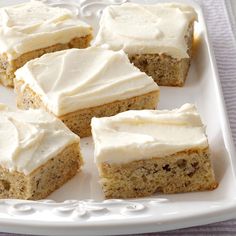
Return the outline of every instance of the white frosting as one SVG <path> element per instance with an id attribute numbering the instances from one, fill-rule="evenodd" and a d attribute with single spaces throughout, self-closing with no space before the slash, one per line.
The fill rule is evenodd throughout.
<path id="1" fill-rule="evenodd" d="M 123 50 L 130 55 L 135 54 L 149 54 L 164 53 L 176 58 L 188 58 L 187 49 L 187 45 L 184 38 L 187 33 L 190 22 L 192 22 L 197 19 L 197 15 L 193 8 L 187 5 L 176 3 L 162 3 L 151 5 L 146 5 L 131 3 L 126 3 L 119 6 L 108 6 L 103 12 L 100 22 L 100 28 L 97 36 L 95 40 L 95 45 L 108 44 L 112 50 Z"/>
<path id="2" fill-rule="evenodd" d="M 116 164 L 126 163 L 137 160 L 148 159 L 155 157 L 163 157 L 182 151 L 190 149 L 198 148 L 202 149 L 208 147 L 208 143 L 204 127 L 194 105 L 188 104 L 184 104 L 181 108 L 169 111 L 170 110 L 152 110 L 130 111 L 121 113 L 112 117 L 98 118 L 92 118 L 92 132 L 95 145 L 95 162 L 98 163 L 118 163 Z"/>
<path id="3" fill-rule="evenodd" d="M 11 171 L 16 171 L 21 172 L 27 175 L 29 174 L 37 168 L 45 163 L 50 159 L 54 157 L 59 153 L 67 146 L 74 143 L 79 143 L 79 137 L 72 132 L 58 119 L 42 110 L 33 110 L 23 111 L 19 110 L 15 111 L 8 110 L 4 105 L 0 105 L 0 165 L 4 168 L 8 169 Z"/>
<path id="4" fill-rule="evenodd" d="M 148 76 L 132 65 L 124 52 L 120 51 L 116 52 L 102 48 L 91 47 L 84 49 L 71 49 L 48 54 L 31 61 L 26 64 L 16 72 L 16 80 L 22 81 L 38 94 L 49 111 L 53 112 L 55 115 L 60 116 L 77 110 L 101 105 L 116 101 L 125 99 L 159 90 L 159 88 L 150 76 Z"/>
<path id="5" fill-rule="evenodd" d="M 76 37 L 81 37 L 92 33 L 92 31 L 89 25 L 81 21 L 70 11 L 66 9 L 57 7 L 51 7 L 39 1 L 33 1 L 0 9 L 0 54 L 5 53 L 9 59 L 14 59 L 16 58 L 24 53 L 38 49 L 54 45 L 58 43 L 66 43 Z"/>

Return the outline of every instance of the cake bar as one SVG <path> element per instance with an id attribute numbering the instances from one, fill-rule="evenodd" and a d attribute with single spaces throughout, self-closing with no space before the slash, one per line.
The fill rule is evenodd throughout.
<path id="1" fill-rule="evenodd" d="M 97 166 L 103 191 L 106 198 L 132 198 L 149 196 L 157 192 L 166 193 L 176 193 L 211 190 L 215 189 L 217 185 L 211 163 L 209 147 L 207 137 L 205 133 L 205 128 L 194 105 L 186 104 L 178 109 L 170 110 L 156 110 L 128 111 L 119 114 L 112 117 L 96 118 L 92 118 L 92 133 L 95 146 L 95 162 Z"/>
<path id="2" fill-rule="evenodd" d="M 91 131 L 90 124 L 92 117 L 112 116 L 120 112 L 132 109 L 155 109 L 159 98 L 159 88 L 150 76 L 148 76 L 130 63 L 126 54 L 122 51 L 116 52 L 102 48 L 96 47 L 91 47 L 84 49 L 70 49 L 58 52 L 47 54 L 39 58 L 32 60 L 16 71 L 15 85 L 15 89 L 17 96 L 17 104 L 20 109 L 37 108 L 42 108 L 53 114 L 62 120 L 70 129 L 81 137 L 85 137 L 91 135 Z"/>
<path id="3" fill-rule="evenodd" d="M 108 6 L 103 12 L 100 22 L 100 28 L 95 41 L 94 45 L 99 46 L 104 44 L 113 50 L 119 50 L 123 49 L 128 55 L 131 62 L 141 70 L 151 76 L 158 85 L 169 86 L 183 86 L 187 76 L 192 56 L 192 50 L 194 26 L 194 21 L 197 20 L 197 14 L 191 6 L 178 3 L 161 3 L 149 5 L 132 3 L 125 3 L 118 6 Z"/>
<path id="4" fill-rule="evenodd" d="M 14 72 L 28 61 L 41 56 L 46 53 L 72 48 L 84 48 L 89 46 L 92 36 L 92 28 L 87 24 L 79 20 L 77 16 L 69 10 L 62 8 L 49 6 L 41 1 L 32 1 L 28 2 L 3 8 L 0 8 L 0 81 L 3 85 L 13 87 Z"/>
<path id="5" fill-rule="evenodd" d="M 79 171 L 83 163 L 82 157 L 80 153 L 80 138 L 72 132 L 58 119 L 52 115 L 42 110 L 30 110 L 26 111 L 16 110 L 9 110 L 7 107 L 0 104 L 0 198 L 29 199 L 34 200 L 43 199 L 70 179 Z"/>

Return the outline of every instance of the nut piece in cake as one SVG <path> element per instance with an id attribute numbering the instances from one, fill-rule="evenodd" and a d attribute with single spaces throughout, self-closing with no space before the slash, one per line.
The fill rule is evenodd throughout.
<path id="1" fill-rule="evenodd" d="M 95 41 L 95 45 L 100 45 L 107 44 L 111 50 L 123 50 L 128 54 L 130 61 L 142 71 L 153 77 L 154 81 L 159 85 L 170 86 L 183 86 L 188 73 L 192 54 L 192 46 L 194 26 L 194 21 L 198 18 L 195 10 L 190 6 L 178 3 L 160 3 L 151 5 L 147 5 L 132 3 L 126 3 L 119 6 L 108 6 L 103 12 L 100 22 L 100 28 Z"/>
<path id="2" fill-rule="evenodd" d="M 79 20 L 77 16 L 69 10 L 62 8 L 49 6 L 40 1 L 31 1 L 22 4 L 1 8 L 0 9 L 0 83 L 6 86 L 13 86 L 14 72 L 28 61 L 41 56 L 46 53 L 62 50 L 69 48 L 84 48 L 89 46 L 92 36 L 92 31 L 91 26 Z"/>
<path id="3" fill-rule="evenodd" d="M 96 118 L 92 118 L 92 133 L 95 146 L 95 161 L 98 168 L 101 183 L 104 194 L 106 198 L 132 198 L 148 196 L 157 192 L 174 193 L 211 190 L 215 189 L 217 185 L 211 163 L 208 142 L 205 132 L 205 128 L 193 104 L 185 104 L 181 108 L 173 110 L 155 110 L 127 111 L 112 117 Z"/>
<path id="4" fill-rule="evenodd" d="M 150 109 L 155 109 L 159 96 L 159 88 L 151 77 L 150 77 L 131 64 L 126 54 L 122 51 L 116 52 L 102 48 L 91 47 L 84 49 L 70 49 L 58 52 L 47 54 L 39 58 L 32 60 L 16 71 L 15 86 L 15 90 L 17 94 L 17 104 L 20 109 L 37 108 L 43 108 L 52 113 L 62 120 L 70 129 L 81 137 L 85 137 L 91 135 L 91 131 L 90 124 L 92 117 L 96 117 L 111 116 L 127 110 Z"/>
<path id="5" fill-rule="evenodd" d="M 35 200 L 44 198 L 57 189 L 74 176 L 81 167 L 83 162 L 80 152 L 80 138 L 72 132 L 58 119 L 52 115 L 42 110 L 30 110 L 26 111 L 18 110 L 10 110 L 6 107 L 0 104 L 0 198 L 32 199 Z"/>

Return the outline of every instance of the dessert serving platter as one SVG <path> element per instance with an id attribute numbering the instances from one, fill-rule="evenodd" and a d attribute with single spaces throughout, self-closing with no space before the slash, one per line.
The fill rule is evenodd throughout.
<path id="1" fill-rule="evenodd" d="M 7 199 L 0 200 L 0 232 L 23 233 L 43 235 L 113 235 L 162 231 L 211 223 L 236 217 L 236 204 L 235 151 L 221 89 L 214 56 L 209 42 L 206 25 L 201 7 L 195 2 L 188 0 L 175 0 L 175 2 L 182 2 L 192 5 L 198 13 L 198 21 L 195 26 L 196 32 L 193 58 L 189 73 L 184 87 L 160 87 L 160 102 L 158 108 L 163 109 L 170 109 L 179 107 L 185 103 L 195 103 L 206 127 L 212 156 L 212 161 L 219 187 L 214 191 L 177 194 L 156 194 L 151 197 L 135 199 L 113 199 L 105 200 L 98 182 L 98 175 L 96 167 L 93 161 L 93 145 L 91 137 L 81 139 L 81 147 L 85 162 L 83 170 L 67 183 L 44 200 L 38 201 L 15 200 Z M 42 0 L 53 6 L 65 7 L 76 13 L 85 21 L 92 25 L 96 35 L 99 19 L 103 8 L 110 4 L 121 4 L 125 2 L 132 2 L 152 4 L 164 1 L 158 0 L 104 0 L 100 1 L 92 0 L 77 1 L 73 0 Z M 13 90 L 0 86 L 0 103 L 4 103 L 15 108 L 15 96 Z M 11 4 L 23 2 L 25 0 L 11 0 L 7 1 L 0 1 L 0 7 Z"/>

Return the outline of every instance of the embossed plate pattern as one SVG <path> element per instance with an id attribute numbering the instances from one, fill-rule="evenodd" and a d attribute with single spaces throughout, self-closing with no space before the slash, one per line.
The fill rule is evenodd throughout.
<path id="1" fill-rule="evenodd" d="M 189 0 L 181 0 L 194 6 L 198 13 L 199 21 L 196 25 L 197 42 L 191 67 L 186 84 L 183 88 L 175 88 L 161 87 L 161 98 L 159 108 L 171 108 L 178 107 L 187 102 L 196 104 L 206 125 L 212 154 L 212 160 L 219 186 L 215 191 L 168 195 L 158 194 L 148 198 L 125 200 L 104 200 L 98 181 L 98 176 L 96 168 L 93 162 L 93 146 L 91 138 L 82 139 L 82 151 L 85 158 L 85 167 L 78 175 L 46 199 L 41 201 L 0 200 L 0 231 L 37 234 L 58 235 L 88 235 L 123 234 L 159 231 L 209 223 L 234 217 L 236 213 L 235 153 L 225 109 L 214 57 L 209 42 L 201 8 L 195 3 Z M 98 20 L 105 6 L 112 4 L 120 4 L 129 0 L 85 0 L 81 1 L 71 0 L 42 0 L 52 6 L 67 7 L 93 26 L 96 35 L 98 27 Z M 12 90 L 0 87 L 0 101 L 14 107 L 15 103 L 15 98 Z M 0 6 L 21 2 L 25 0 L 0 1 Z M 132 2 L 147 3 L 153 4 L 161 1 L 155 0 L 132 0 Z"/>

